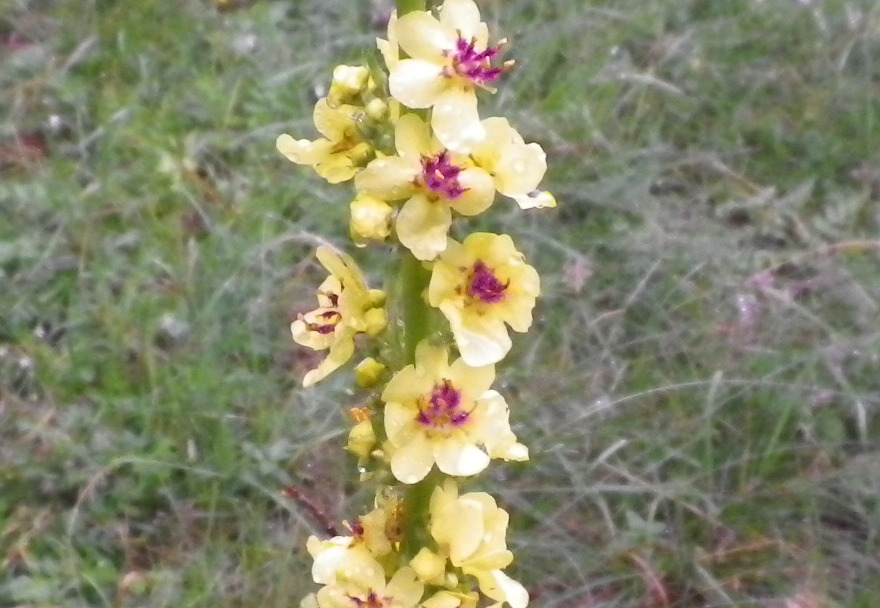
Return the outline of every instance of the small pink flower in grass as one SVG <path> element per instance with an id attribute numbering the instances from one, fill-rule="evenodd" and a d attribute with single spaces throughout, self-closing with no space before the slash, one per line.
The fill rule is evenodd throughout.
<path id="1" fill-rule="evenodd" d="M 501 360 L 512 346 L 507 327 L 519 332 L 527 332 L 532 322 L 532 310 L 540 290 L 539 276 L 533 267 L 527 264 L 509 236 L 486 233 L 470 234 L 461 244 L 450 239 L 447 249 L 434 264 L 428 290 L 429 304 L 440 309 L 449 322 L 454 339 L 463 360 L 469 365 L 478 366 L 493 364 Z"/>
<path id="2" fill-rule="evenodd" d="M 411 484 L 422 480 L 434 465 L 447 475 L 462 476 L 473 475 L 485 469 L 492 457 L 510 460 L 527 460 L 528 448 L 518 443 L 510 428 L 508 407 L 503 397 L 489 388 L 495 377 L 494 366 L 469 367 L 460 358 L 449 365 L 447 349 L 422 342 L 417 347 L 414 365 L 407 366 L 392 378 L 382 395 L 385 406 L 385 427 L 391 449 L 390 459 L 392 473 L 401 482 Z"/>
<path id="3" fill-rule="evenodd" d="M 488 27 L 481 20 L 478 7 L 472 0 L 445 0 L 439 11 L 439 20 L 426 11 L 415 11 L 398 18 L 396 25 L 396 34 L 400 47 L 409 57 L 401 60 L 388 62 L 390 93 L 405 106 L 417 109 L 432 108 L 431 124 L 439 140 L 450 150 L 466 152 L 486 134 L 479 120 L 475 88 L 489 88 L 513 62 L 495 66 L 493 62 L 505 41 L 501 41 L 495 46 L 488 45 Z"/>
<path id="4" fill-rule="evenodd" d="M 356 188 L 360 196 L 372 196 L 387 201 L 404 201 L 396 217 L 395 224 L 398 240 L 420 260 L 431 260 L 446 248 L 448 230 L 451 224 L 453 211 L 466 216 L 480 214 L 492 204 L 495 194 L 494 179 L 483 169 L 475 165 L 465 157 L 449 151 L 433 137 L 429 126 L 415 114 L 409 113 L 401 116 L 395 128 L 395 144 L 398 155 L 374 159 L 355 179 Z"/>

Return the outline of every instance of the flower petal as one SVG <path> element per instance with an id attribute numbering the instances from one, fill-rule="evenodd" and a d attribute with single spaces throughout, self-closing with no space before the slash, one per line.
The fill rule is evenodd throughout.
<path id="1" fill-rule="evenodd" d="M 478 8 L 472 0 L 445 0 L 440 10 L 440 22 L 446 29 L 459 32 L 461 38 L 468 40 L 476 38 L 476 48 L 485 48 L 488 40 L 488 26 L 482 22 Z"/>
<path id="2" fill-rule="evenodd" d="M 409 442 L 412 439 L 414 428 L 415 413 L 413 409 L 398 402 L 386 402 L 384 410 L 384 421 L 386 433 L 389 441 L 395 446 L 399 446 Z"/>
<path id="3" fill-rule="evenodd" d="M 475 367 L 497 363 L 509 352 L 512 343 L 505 325 L 503 321 L 488 315 L 484 316 L 470 312 L 464 312 L 458 309 L 454 302 L 442 302 L 439 307 L 450 323 L 451 330 L 462 359 L 469 365 Z"/>
<path id="4" fill-rule="evenodd" d="M 509 147 L 502 156 L 495 173 L 495 184 L 499 192 L 507 196 L 522 196 L 536 189 L 543 178 L 547 168 L 546 155 L 539 144 L 532 143 L 526 145 Z"/>
<path id="5" fill-rule="evenodd" d="M 431 122 L 432 127 L 438 140 L 448 149 L 455 152 L 468 153 L 473 146 L 485 137 L 485 130 L 480 121 L 477 105 L 477 98 L 471 85 L 458 81 L 452 82 L 434 98 Z"/>
<path id="6" fill-rule="evenodd" d="M 419 159 L 423 156 L 429 156 L 440 151 L 432 135 L 429 125 L 414 113 L 406 113 L 400 117 L 395 127 L 395 146 L 399 156 L 409 156 L 415 159 Z"/>
<path id="7" fill-rule="evenodd" d="M 417 158 L 392 157 L 381 157 L 372 161 L 359 173 L 355 177 L 355 186 L 358 193 L 362 195 L 371 195 L 387 201 L 399 200 L 411 195 L 413 191 L 413 182 L 421 170 L 421 165 Z"/>
<path id="8" fill-rule="evenodd" d="M 466 216 L 472 216 L 483 212 L 493 203 L 495 195 L 495 185 L 490 175 L 482 169 L 476 166 L 463 170 L 459 176 L 459 182 L 466 190 L 457 198 L 450 201 L 452 208 L 459 213 Z"/>
<path id="9" fill-rule="evenodd" d="M 289 160 L 297 164 L 306 165 L 310 166 L 327 160 L 331 153 L 334 145 L 326 139 L 320 139 L 313 141 L 306 139 L 296 140 L 288 134 L 281 134 L 276 141 L 276 149 Z"/>
<path id="10" fill-rule="evenodd" d="M 395 449 L 391 456 L 391 471 L 395 478 L 405 484 L 413 484 L 422 480 L 428 473 L 434 464 L 434 460 L 430 442 L 424 433 L 416 433 L 412 437 L 410 442 Z"/>
<path id="11" fill-rule="evenodd" d="M 396 29 L 398 43 L 403 51 L 412 58 L 442 64 L 445 60 L 444 51 L 453 50 L 458 39 L 454 35 L 455 30 L 446 28 L 434 17 L 426 11 L 414 11 L 399 18 Z"/>
<path id="12" fill-rule="evenodd" d="M 451 83 L 443 74 L 443 66 L 423 60 L 410 58 L 399 61 L 390 71 L 389 78 L 389 87 L 392 97 L 396 99 L 406 107 L 417 109 L 429 108 L 434 105 Z"/>
<path id="13" fill-rule="evenodd" d="M 399 241 L 410 250 L 417 259 L 424 261 L 432 260 L 446 248 L 448 230 L 451 224 L 451 212 L 448 206 L 440 202 L 431 202 L 423 194 L 417 194 L 405 203 L 398 214 L 396 221 L 396 228 Z"/>
<path id="14" fill-rule="evenodd" d="M 446 439 L 440 443 L 435 442 L 434 457 L 438 467 L 444 474 L 455 476 L 468 476 L 476 474 L 484 470 L 488 465 L 490 461 L 489 455 L 475 445 Z"/>
<path id="15" fill-rule="evenodd" d="M 528 605 L 529 597 L 528 592 L 520 583 L 509 577 L 500 570 L 493 570 L 474 573 L 478 580 L 481 591 L 487 596 L 498 601 L 506 601 L 513 608 L 524 608 Z"/>

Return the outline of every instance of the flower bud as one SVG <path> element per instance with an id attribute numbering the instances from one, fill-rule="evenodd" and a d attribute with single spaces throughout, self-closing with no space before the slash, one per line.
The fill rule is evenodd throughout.
<path id="1" fill-rule="evenodd" d="M 370 356 L 359 363 L 355 369 L 355 379 L 358 386 L 362 388 L 370 388 L 376 385 L 379 381 L 383 373 L 387 367 Z"/>
<path id="2" fill-rule="evenodd" d="M 358 195 L 350 204 L 351 215 L 350 224 L 350 231 L 353 239 L 357 241 L 383 241 L 389 236 L 391 219 L 393 208 L 384 201 L 376 197 L 367 195 Z"/>
<path id="3" fill-rule="evenodd" d="M 364 420 L 353 427 L 348 435 L 347 449 L 357 456 L 361 460 L 366 460 L 369 456 L 376 442 L 376 439 L 371 420 Z"/>
<path id="4" fill-rule="evenodd" d="M 328 100 L 331 106 L 335 107 L 347 103 L 353 102 L 365 88 L 369 77 L 369 70 L 364 66 L 358 66 L 338 65 L 333 72 L 333 77 L 328 95 Z"/>

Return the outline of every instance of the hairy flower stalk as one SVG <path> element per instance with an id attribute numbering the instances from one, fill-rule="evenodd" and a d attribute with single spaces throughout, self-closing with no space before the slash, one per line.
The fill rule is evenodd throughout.
<path id="1" fill-rule="evenodd" d="M 321 588 L 303 600 L 304 608 L 474 608 L 480 606 L 523 608 L 529 603 L 526 588 L 503 572 L 515 559 L 506 546 L 507 512 L 486 492 L 460 492 L 460 483 L 485 471 L 496 460 L 528 460 L 528 448 L 517 440 L 509 422 L 517 413 L 493 386 L 497 367 L 512 347 L 510 332 L 528 332 L 540 286 L 539 276 L 509 235 L 467 231 L 467 218 L 484 213 L 501 193 L 524 210 L 556 206 L 552 194 L 537 189 L 546 171 L 546 157 L 540 144 L 527 142 L 504 117 L 479 117 L 477 96 L 495 91 L 514 62 L 498 59 L 507 41 L 492 42 L 474 0 L 444 0 L 436 10 L 427 10 L 424 0 L 398 0 L 384 39 L 376 40 L 383 67 L 337 66 L 327 96 L 316 103 L 313 116 L 319 138 L 312 140 L 282 134 L 276 148 L 291 162 L 309 167 L 330 183 L 354 183 L 348 232 L 357 247 L 392 243 L 394 259 L 385 264 L 384 291 L 373 288 L 353 257 L 329 246 L 318 247 L 317 259 L 329 274 L 317 289 L 317 308 L 300 313 L 290 326 L 295 342 L 327 355 L 302 381 L 308 387 L 341 370 L 354 358 L 354 383 L 370 394 L 349 412 L 353 421 L 346 448 L 356 456 L 363 482 L 377 484 L 374 507 L 346 524 L 349 534 L 309 539 L 307 549 L 313 559 L 312 578 Z"/>

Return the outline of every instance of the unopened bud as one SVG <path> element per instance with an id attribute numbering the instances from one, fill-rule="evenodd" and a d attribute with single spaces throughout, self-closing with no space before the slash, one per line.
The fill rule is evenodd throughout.
<path id="1" fill-rule="evenodd" d="M 355 380 L 357 385 L 362 388 L 370 388 L 376 385 L 379 381 L 383 373 L 387 367 L 370 356 L 359 363 L 355 369 Z"/>
<path id="2" fill-rule="evenodd" d="M 350 232 L 355 241 L 383 241 L 389 236 L 393 208 L 387 203 L 379 198 L 367 195 L 360 195 L 354 198 L 350 205 Z"/>

